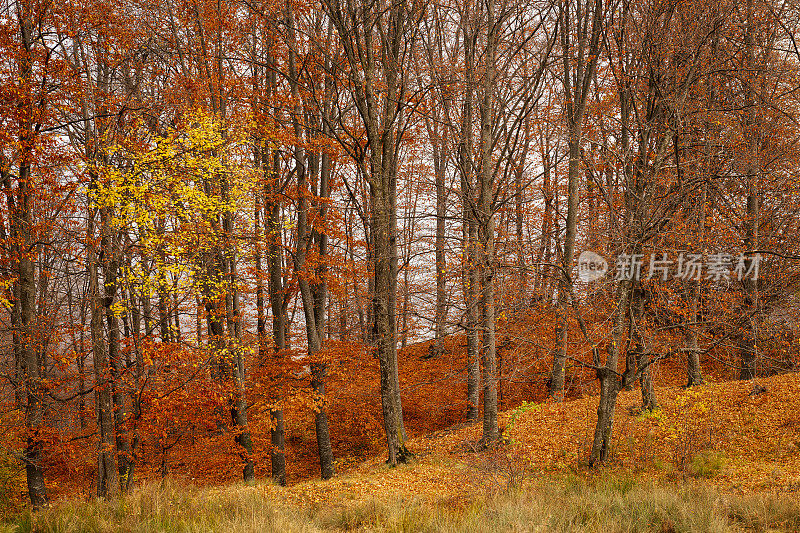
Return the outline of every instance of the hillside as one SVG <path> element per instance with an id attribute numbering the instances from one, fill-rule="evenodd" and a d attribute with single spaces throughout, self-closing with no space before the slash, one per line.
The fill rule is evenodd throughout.
<path id="1" fill-rule="evenodd" d="M 183 505 L 191 505 L 215 525 L 231 519 L 245 530 L 251 507 L 266 505 L 281 517 L 270 515 L 275 528 L 292 530 L 345 529 L 367 526 L 380 530 L 409 530 L 395 523 L 399 509 L 412 510 L 422 529 L 437 530 L 443 513 L 465 528 L 464 509 L 483 514 L 486 506 L 518 506 L 521 500 L 547 506 L 536 498 L 588 498 L 600 509 L 609 504 L 610 517 L 636 502 L 624 498 L 644 498 L 665 519 L 681 521 L 669 513 L 686 513 L 680 505 L 694 505 L 711 515 L 749 511 L 753 524 L 740 517 L 736 523 L 758 530 L 763 520 L 778 520 L 773 526 L 788 531 L 800 526 L 796 494 L 800 488 L 800 374 L 788 374 L 758 380 L 765 392 L 752 395 L 752 382 L 716 383 L 688 390 L 671 387 L 658 387 L 660 410 L 644 415 L 637 413 L 638 391 L 624 391 L 620 396 L 611 464 L 600 469 L 589 469 L 585 463 L 598 398 L 590 396 L 562 403 L 528 403 L 502 414 L 505 443 L 487 451 L 477 451 L 475 444 L 480 435 L 480 424 L 462 425 L 416 437 L 408 443 L 415 457 L 410 464 L 389 470 L 380 455 L 346 468 L 331 481 L 308 480 L 283 488 L 267 482 L 187 490 L 182 483 L 150 484 L 132 495 L 141 521 L 153 520 L 152 514 L 166 517 L 161 531 L 184 530 L 175 515 Z M 81 507 L 98 521 L 90 530 L 111 531 L 123 526 L 105 511 L 80 503 L 61 503 L 36 520 L 54 520 Z M 74 517 L 53 527 L 53 531 L 75 531 L 81 519 Z M 205 509 L 209 502 L 221 502 L 217 511 Z M 540 516 L 544 524 L 553 517 Z M 569 523 L 558 528 L 571 531 Z"/>
<path id="2" fill-rule="evenodd" d="M 570 472 L 580 468 L 587 456 L 596 417 L 597 383 L 592 372 L 575 364 L 567 364 L 568 401 L 561 405 L 546 403 L 546 380 L 551 363 L 548 347 L 535 342 L 554 327 L 547 313 L 531 313 L 500 323 L 498 341 L 501 370 L 499 404 L 509 446 L 502 448 L 503 457 L 493 458 L 468 453 L 481 428 L 466 425 L 466 338 L 459 334 L 446 337 L 443 354 L 429 358 L 430 341 L 409 346 L 400 352 L 399 367 L 406 430 L 410 437 L 409 449 L 416 454 L 421 476 L 442 481 L 446 476 L 435 469 L 428 471 L 427 460 L 453 461 L 495 471 L 486 476 L 498 478 L 489 485 L 504 485 L 503 478 L 519 474 L 480 464 L 495 461 L 513 464 L 516 470 Z M 667 478 L 686 469 L 693 455 L 708 448 L 727 455 L 726 468 L 715 479 L 731 488 L 790 488 L 798 482 L 798 419 L 800 411 L 797 373 L 759 380 L 768 391 L 751 397 L 752 382 L 729 381 L 732 371 L 712 357 L 704 362 L 704 374 L 711 385 L 690 391 L 679 388 L 686 376 L 685 359 L 671 358 L 656 364 L 653 374 L 662 411 L 643 418 L 630 413 L 639 403 L 639 392 L 622 392 L 615 420 L 613 465 L 647 471 L 649 476 Z M 377 361 L 361 347 L 339 344 L 331 360 L 328 401 L 332 442 L 339 472 L 347 477 L 379 463 L 386 444 L 381 423 Z M 188 389 L 170 404 L 175 410 L 159 423 L 167 423 L 171 449 L 145 449 L 136 473 L 136 482 L 160 480 L 165 470 L 172 477 L 188 480 L 197 486 L 229 484 L 240 478 L 242 466 L 228 436 L 194 430 L 171 433 L 173 426 L 197 417 L 193 389 Z M 313 418 L 301 390 L 294 401 L 285 402 L 288 493 L 314 484 L 319 472 Z M 95 452 L 89 439 L 75 438 L 53 443 L 54 454 L 48 469 L 50 494 L 56 498 L 70 496 L 92 497 L 95 493 Z M 257 477 L 269 477 L 269 411 L 256 382 L 250 419 L 255 445 Z M 6 493 L 17 510 L 25 506 L 24 472 L 12 460 L 5 474 Z M 763 454 L 739 460 L 745 451 L 763 448 Z M 435 495 L 440 490 L 430 481 L 411 491 L 429 487 Z M 459 478 L 450 482 L 472 492 Z M 191 368 L 191 358 L 180 362 Z M 168 415 L 163 411 L 153 413 L 156 417 Z"/>
<path id="3" fill-rule="evenodd" d="M 637 477 L 667 480 L 701 477 L 725 492 L 800 492 L 800 374 L 788 374 L 758 380 L 767 392 L 751 396 L 752 382 L 717 383 L 687 390 L 663 387 L 657 388 L 661 409 L 653 414 L 636 414 L 640 400 L 638 391 L 621 392 L 616 418 L 612 459 L 606 471 L 634 473 Z M 560 473 L 593 476 L 585 462 L 596 416 L 597 397 L 591 396 L 558 404 L 551 403 L 529 404 L 503 413 L 501 426 L 508 444 L 489 451 L 475 452 L 475 444 L 480 436 L 480 424 L 459 426 L 417 437 L 409 442 L 409 449 L 416 454 L 413 465 L 387 471 L 380 455 L 349 469 L 330 482 L 311 480 L 286 488 L 268 487 L 262 489 L 298 504 L 340 504 L 346 501 L 368 501 L 384 492 L 392 497 L 406 497 L 433 501 L 465 498 L 501 488 L 522 476 L 535 478 Z M 713 464 L 703 471 L 702 457 L 720 459 L 718 470 Z"/>

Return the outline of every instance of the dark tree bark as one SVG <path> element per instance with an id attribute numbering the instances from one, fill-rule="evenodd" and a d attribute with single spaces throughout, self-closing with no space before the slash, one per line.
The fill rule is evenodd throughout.
<path id="1" fill-rule="evenodd" d="M 12 337 L 14 360 L 15 400 L 24 407 L 24 421 L 26 432 L 26 442 L 22 457 L 25 466 L 29 498 L 35 509 L 48 502 L 42 463 L 42 431 L 44 424 L 44 389 L 39 335 L 36 317 L 36 287 L 34 258 L 39 248 L 34 233 L 34 195 L 33 170 L 37 136 L 41 126 L 37 121 L 40 103 L 34 95 L 37 82 L 34 78 L 34 57 L 37 44 L 34 34 L 37 17 L 43 17 L 45 13 L 35 11 L 29 3 L 18 3 L 14 12 L 19 31 L 19 54 L 17 58 L 20 114 L 16 122 L 18 146 L 16 150 L 17 164 L 16 189 L 12 189 L 11 163 L 0 153 L 0 178 L 5 187 L 9 211 L 9 232 L 14 239 L 11 247 L 13 270 L 17 280 L 13 287 L 12 314 Z"/>
<path id="2" fill-rule="evenodd" d="M 433 357 L 441 355 L 444 350 L 443 343 L 447 330 L 447 317 L 448 305 L 446 288 L 447 274 L 445 246 L 446 242 L 447 195 L 446 182 L 449 155 L 452 145 L 447 136 L 447 125 L 450 120 L 451 97 L 449 95 L 449 71 L 441 67 L 448 66 L 448 61 L 443 24 L 443 11 L 440 6 L 430 5 L 423 23 L 426 30 L 423 41 L 426 58 L 426 72 L 418 74 L 420 88 L 425 86 L 424 76 L 429 76 L 435 92 L 429 112 L 424 114 L 424 119 L 432 158 L 436 199 L 435 262 L 436 295 L 434 321 L 434 341 L 429 350 L 429 355 Z"/>
<path id="3" fill-rule="evenodd" d="M 99 256 L 94 219 L 96 215 L 96 209 L 90 212 L 87 227 L 87 235 L 89 243 L 87 250 L 87 265 L 89 272 L 89 299 L 91 311 L 90 317 L 92 344 L 92 353 L 94 368 L 96 409 L 99 438 L 97 490 L 100 498 L 115 498 L 120 491 L 118 464 L 117 460 L 113 400 L 113 383 L 103 325 L 103 304 L 104 296 L 101 292 L 99 274 L 101 260 Z"/>
<path id="4" fill-rule="evenodd" d="M 333 450 L 332 450 L 325 398 L 326 392 L 325 381 L 327 370 L 326 365 L 322 362 L 317 362 L 312 370 L 313 375 L 312 387 L 320 401 L 314 414 L 315 418 L 315 426 L 322 479 L 329 479 L 335 474 Z M 314 278 L 320 281 L 311 288 L 314 296 L 314 313 L 317 336 L 321 344 L 325 338 L 325 326 L 327 321 L 328 283 L 327 285 L 328 236 L 325 231 L 315 230 L 312 234 L 320 258 L 320 262 Z M 318 215 L 321 224 L 327 220 L 327 200 L 330 196 L 330 187 L 331 163 L 330 156 L 323 152 L 320 157 L 321 161 L 319 184 L 319 196 L 321 200 L 318 206 Z M 327 134 L 328 120 L 323 120 L 322 128 L 323 135 Z M 322 113 L 329 113 L 327 106 Z"/>
<path id="5" fill-rule="evenodd" d="M 747 0 L 744 27 L 744 65 L 742 82 L 745 89 L 744 103 L 746 116 L 744 126 L 744 135 L 747 140 L 746 183 L 747 194 L 746 199 L 746 213 L 744 221 L 744 248 L 746 252 L 746 271 L 750 271 L 755 260 L 755 251 L 759 246 L 760 209 L 759 180 L 759 130 L 755 102 L 756 94 L 754 86 L 758 79 L 755 53 L 754 4 L 753 0 Z M 739 345 L 741 363 L 740 379 L 752 379 L 756 377 L 757 349 L 757 335 L 759 316 L 758 285 L 753 276 L 743 276 L 743 311 L 742 338 Z"/>
<path id="6" fill-rule="evenodd" d="M 679 210 L 693 185 L 682 181 L 679 177 L 672 179 L 663 177 L 664 164 L 681 126 L 680 117 L 691 89 L 699 78 L 697 70 L 703 56 L 697 53 L 668 78 L 657 68 L 663 53 L 660 42 L 647 39 L 649 34 L 639 35 L 629 41 L 625 34 L 627 27 L 639 28 L 640 24 L 630 24 L 639 14 L 631 11 L 636 5 L 626 1 L 623 5 L 620 24 L 614 36 L 619 56 L 610 58 L 612 62 L 618 61 L 617 91 L 620 102 L 620 145 L 623 163 L 624 232 L 621 236 L 621 251 L 631 258 L 642 257 L 643 247 L 668 225 L 673 215 Z M 617 397 L 620 390 L 633 385 L 638 378 L 641 382 L 644 408 L 654 408 L 656 404 L 649 372 L 655 360 L 647 354 L 639 328 L 643 310 L 639 275 L 633 272 L 618 272 L 615 304 L 615 323 L 612 343 L 609 347 L 605 365 L 601 366 L 597 354 L 594 363 L 602 387 L 590 464 L 604 463 L 608 457 Z M 648 13 L 658 31 L 663 33 L 680 31 L 673 25 L 674 10 L 666 9 L 662 12 Z M 628 73 L 646 65 L 648 76 L 644 85 L 647 90 L 642 90 Z M 705 46 L 707 34 L 692 35 L 691 48 L 698 50 Z M 621 375 L 616 369 L 621 354 L 625 354 L 625 370 Z M 636 135 L 636 154 L 629 153 L 631 132 Z M 638 50 L 642 43 L 641 38 L 646 46 L 645 50 Z"/>
<path id="7" fill-rule="evenodd" d="M 122 385 L 121 378 L 124 365 L 120 354 L 120 337 L 119 320 L 116 315 L 113 306 L 117 298 L 119 266 L 119 232 L 112 229 L 110 219 L 113 215 L 108 208 L 100 208 L 101 228 L 101 248 L 103 279 L 103 310 L 106 323 L 107 333 L 108 358 L 110 365 L 115 439 L 118 458 L 118 469 L 121 488 L 127 487 L 128 483 L 129 472 L 130 444 L 126 428 L 126 420 L 128 412 Z"/>
<path id="8" fill-rule="evenodd" d="M 13 303 L 19 309 L 18 313 L 20 334 L 16 336 L 21 345 L 16 348 L 20 357 L 25 393 L 25 423 L 27 432 L 26 445 L 23 452 L 29 497 L 34 509 L 44 505 L 48 500 L 41 461 L 42 438 L 40 432 L 44 422 L 44 402 L 41 370 L 42 366 L 37 347 L 39 335 L 36 328 L 35 309 L 36 290 L 35 277 L 35 266 L 31 256 L 33 245 L 32 227 L 34 223 L 32 209 L 31 165 L 29 161 L 24 158 L 20 165 L 16 204 L 12 213 L 12 219 L 19 244 L 15 247 L 19 292 L 19 299 Z M 28 146 L 32 139 L 27 136 L 33 132 L 25 127 L 20 146 Z"/>
<path id="9" fill-rule="evenodd" d="M 417 19 L 421 13 L 420 6 L 399 0 L 365 3 L 358 0 L 325 0 L 324 5 L 339 38 L 346 63 L 350 94 L 364 128 L 369 150 L 342 142 L 358 166 L 359 172 L 369 183 L 369 251 L 372 261 L 372 340 L 380 368 L 380 385 L 384 426 L 387 442 L 389 464 L 393 466 L 407 457 L 399 386 L 396 335 L 397 238 L 396 219 L 396 189 L 401 140 L 408 125 L 406 111 L 400 104 L 405 101 L 407 90 L 407 70 L 416 37 Z"/>
<path id="10" fill-rule="evenodd" d="M 480 390 L 481 386 L 478 291 L 480 286 L 477 267 L 478 259 L 478 230 L 474 210 L 475 171 L 473 161 L 474 139 L 472 123 L 473 119 L 473 111 L 475 55 L 475 32 L 472 21 L 471 2 L 464 5 L 461 28 L 464 52 L 466 82 L 461 125 L 461 138 L 459 144 L 459 163 L 462 209 L 462 291 L 464 296 L 467 342 L 467 382 L 468 420 L 478 420 L 481 410 L 480 401 Z"/>
<path id="11" fill-rule="evenodd" d="M 499 22 L 495 17 L 495 0 L 487 0 L 486 25 L 487 31 L 485 57 L 485 68 L 480 106 L 480 135 L 481 167 L 477 210 L 480 259 L 477 264 L 479 271 L 481 294 L 480 304 L 481 310 L 482 345 L 481 354 L 483 390 L 483 429 L 482 442 L 487 445 L 499 439 L 497 392 L 497 364 L 495 300 L 495 249 L 494 192 L 495 184 L 492 159 L 495 77 L 495 67 L 499 26 Z"/>
<path id="12" fill-rule="evenodd" d="M 271 306 L 273 339 L 276 358 L 280 361 L 288 347 L 286 333 L 288 320 L 284 304 L 284 291 L 282 274 L 283 252 L 281 245 L 282 228 L 280 221 L 280 205 L 277 200 L 277 195 L 279 191 L 277 174 L 279 169 L 278 155 L 273 153 L 272 168 L 273 176 L 268 179 L 268 191 L 265 203 L 266 213 L 265 229 L 268 228 L 269 236 L 267 248 L 269 279 L 268 291 Z M 271 410 L 272 425 L 271 430 L 271 468 L 273 480 L 280 485 L 286 485 L 285 436 L 283 409 L 279 408 L 280 400 L 276 398 L 275 404 Z"/>
<path id="13" fill-rule="evenodd" d="M 334 474 L 333 456 L 328 425 L 325 392 L 326 365 L 318 359 L 325 336 L 325 328 L 327 293 L 326 269 L 324 264 L 327 259 L 327 234 L 318 230 L 318 225 L 323 224 L 327 213 L 326 202 L 330 195 L 330 159 L 327 153 L 307 155 L 304 146 L 307 137 L 300 119 L 304 116 L 300 94 L 300 74 L 297 64 L 294 19 L 291 8 L 287 6 L 288 36 L 291 44 L 288 59 L 289 81 L 293 98 L 295 103 L 292 115 L 292 124 L 295 136 L 294 158 L 298 189 L 297 208 L 297 233 L 294 266 L 297 273 L 306 326 L 308 356 L 311 361 L 311 384 L 315 394 L 314 419 L 322 479 L 330 479 Z M 314 246 L 319 254 L 320 265 L 314 273 L 315 282 L 310 282 L 306 263 L 308 254 Z M 326 98 L 321 111 L 327 116 L 319 118 L 324 134 L 330 122 L 327 115 L 328 103 Z M 316 220 L 308 220 L 312 210 Z M 326 76 L 326 85 L 331 83 Z M 314 190 L 318 183 L 319 191 Z"/>
<path id="14" fill-rule="evenodd" d="M 630 343 L 628 347 L 630 356 L 625 358 L 631 360 L 631 366 L 635 365 L 640 378 L 642 405 L 643 410 L 653 411 L 658 408 L 654 390 L 651 369 L 650 357 L 645 348 L 642 333 L 639 329 L 645 306 L 642 291 L 641 281 L 634 281 L 630 296 L 630 310 L 631 317 L 629 321 L 629 333 Z"/>

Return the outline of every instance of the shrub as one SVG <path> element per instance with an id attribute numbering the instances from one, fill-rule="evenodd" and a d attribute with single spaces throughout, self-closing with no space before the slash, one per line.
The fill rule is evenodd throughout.
<path id="1" fill-rule="evenodd" d="M 712 478 L 716 476 L 724 466 L 726 461 L 725 455 L 721 452 L 713 450 L 705 450 L 694 455 L 691 459 L 688 466 L 688 471 L 691 476 L 699 478 Z"/>

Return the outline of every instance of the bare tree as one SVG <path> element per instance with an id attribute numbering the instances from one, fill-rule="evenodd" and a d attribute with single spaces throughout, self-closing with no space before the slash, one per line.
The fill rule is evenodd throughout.
<path id="1" fill-rule="evenodd" d="M 605 9 L 602 0 L 561 0 L 559 4 L 558 26 L 562 69 L 559 73 L 564 90 L 565 106 L 564 113 L 568 138 L 567 147 L 569 155 L 567 176 L 568 184 L 567 211 L 558 295 L 558 302 L 560 317 L 556 330 L 556 345 L 550 382 L 550 394 L 558 400 L 564 399 L 564 371 L 568 333 L 567 322 L 567 305 L 572 283 L 572 271 L 577 229 L 580 188 L 580 171 L 583 124 L 587 101 L 601 48 L 605 21 Z"/>
<path id="2" fill-rule="evenodd" d="M 408 97 L 410 56 L 417 40 L 418 22 L 424 6 L 404 0 L 376 1 L 341 0 L 324 0 L 323 4 L 337 34 L 345 58 L 346 68 L 343 73 L 348 91 L 364 129 L 364 140 L 338 137 L 357 165 L 359 173 L 369 183 L 369 246 L 373 266 L 372 309 L 372 338 L 380 365 L 382 408 L 390 465 L 405 460 L 406 453 L 399 384 L 396 339 L 397 231 L 396 213 L 397 179 L 400 150 L 410 115 Z"/>

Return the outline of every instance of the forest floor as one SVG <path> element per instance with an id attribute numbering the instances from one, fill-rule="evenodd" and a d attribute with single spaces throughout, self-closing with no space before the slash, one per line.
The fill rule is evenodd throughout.
<path id="1" fill-rule="evenodd" d="M 760 378 L 756 390 L 753 381 L 716 382 L 690 389 L 658 387 L 659 409 L 652 413 L 639 413 L 640 391 L 624 391 L 619 397 L 610 462 L 602 468 L 589 469 L 587 462 L 598 398 L 591 395 L 562 403 L 525 403 L 500 415 L 504 443 L 487 450 L 477 450 L 481 424 L 463 424 L 413 438 L 407 445 L 414 455 L 410 463 L 389 469 L 380 455 L 345 468 L 330 481 L 307 480 L 282 488 L 267 482 L 190 489 L 180 480 L 147 483 L 118 502 L 100 503 L 67 499 L 36 515 L 24 514 L 5 526 L 9 531 L 305 531 L 328 530 L 425 531 L 800 531 L 800 373 Z"/>

